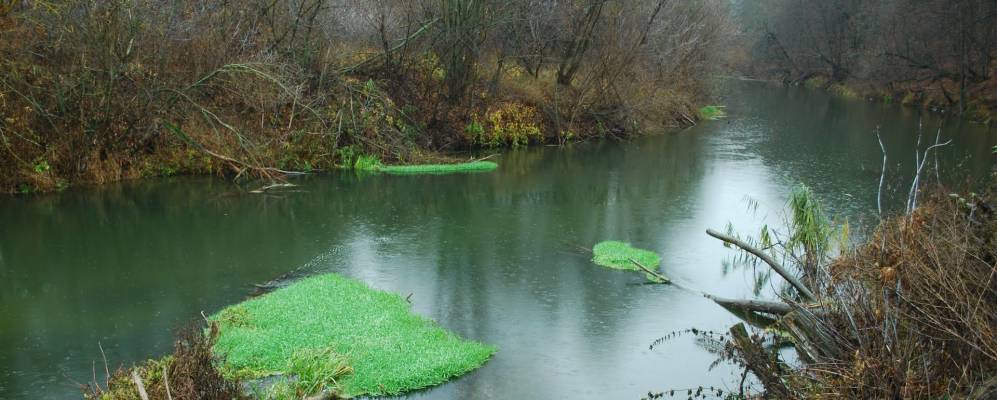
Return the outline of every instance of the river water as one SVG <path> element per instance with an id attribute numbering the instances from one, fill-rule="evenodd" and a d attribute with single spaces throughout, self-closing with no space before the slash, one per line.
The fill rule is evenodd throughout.
<path id="1" fill-rule="evenodd" d="M 244 298 L 253 285 L 292 270 L 333 271 L 412 298 L 413 310 L 464 336 L 498 346 L 499 353 L 480 370 L 411 398 L 468 399 L 638 398 L 650 391 L 706 386 L 734 388 L 740 377 L 730 366 L 709 367 L 716 357 L 692 336 L 680 336 L 649 349 L 654 339 L 688 328 L 724 331 L 738 319 L 697 294 L 670 286 L 641 285 L 641 276 L 595 267 L 578 248 L 615 238 L 662 254 L 662 271 L 683 286 L 727 297 L 756 297 L 752 271 L 726 267 L 733 253 L 702 232 L 731 224 L 748 234 L 764 224 L 779 227 L 787 195 L 799 182 L 811 186 L 837 221 L 848 221 L 859 234 L 874 218 L 882 155 L 873 129 L 880 126 L 889 157 L 884 205 L 895 210 L 904 202 L 912 173 L 919 112 L 898 107 L 837 98 L 813 91 L 762 84 L 726 82 L 721 91 L 730 117 L 681 131 L 624 142 L 581 143 L 565 148 L 535 148 L 504 153 L 494 173 L 440 176 L 359 176 L 343 172 L 299 180 L 301 192 L 274 196 L 242 194 L 231 182 L 208 178 L 174 178 L 69 190 L 60 194 L 0 199 L 0 399 L 80 398 L 74 383 L 102 379 L 101 345 L 112 367 L 168 353 L 175 327 Z M 933 142 L 938 127 L 953 144 L 938 153 L 939 173 L 931 156 L 923 178 L 974 187 L 990 174 L 997 135 L 981 126 L 924 115 L 924 143 Z M 764 285 L 758 296 L 767 296 L 774 284 Z"/>

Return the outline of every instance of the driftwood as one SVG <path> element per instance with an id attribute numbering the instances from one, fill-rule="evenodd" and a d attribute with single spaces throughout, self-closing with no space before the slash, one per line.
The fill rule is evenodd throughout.
<path id="1" fill-rule="evenodd" d="M 297 187 L 297 185 L 289 183 L 275 183 L 266 185 L 258 189 L 252 190 L 248 193 L 255 194 L 260 194 L 265 193 L 274 189 L 278 189 L 289 188 Z"/>
<path id="2" fill-rule="evenodd" d="M 709 228 L 706 234 L 738 247 L 762 260 L 794 287 L 806 301 L 816 302 L 816 297 L 812 291 L 808 288 L 796 277 L 790 273 L 779 263 L 763 251 L 734 237 L 720 233 Z"/>
<path id="3" fill-rule="evenodd" d="M 794 398 L 781 379 L 781 368 L 775 357 L 764 347 L 760 341 L 753 340 L 749 335 L 743 323 L 739 323 L 730 328 L 730 330 L 736 349 L 740 354 L 748 369 L 760 380 L 766 391 L 767 398 L 784 399 L 790 399 Z"/>

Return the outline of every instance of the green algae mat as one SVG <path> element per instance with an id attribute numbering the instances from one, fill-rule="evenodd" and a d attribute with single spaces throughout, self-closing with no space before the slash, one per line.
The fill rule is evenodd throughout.
<path id="1" fill-rule="evenodd" d="M 337 366 L 337 371 L 349 373 L 333 374 L 322 384 L 350 396 L 371 395 L 393 395 L 436 385 L 469 372 L 483 365 L 496 351 L 494 347 L 462 339 L 438 326 L 435 322 L 411 313 L 408 302 L 398 295 L 372 289 L 361 282 L 331 274 L 325 274 L 307 278 L 281 289 L 227 308 L 210 318 L 219 325 L 219 335 L 212 351 L 223 360 L 221 367 L 227 374 L 244 379 L 254 379 L 277 375 L 300 375 L 297 360 L 308 359 L 331 360 L 340 359 L 349 366 Z"/>
<path id="2" fill-rule="evenodd" d="M 451 164 L 434 164 L 412 165 L 399 165 L 379 166 L 378 171 L 390 174 L 403 175 L 428 174 L 443 174 L 458 173 L 485 172 L 497 169 L 498 164 L 490 161 L 475 161 L 475 162 Z"/>
<path id="3" fill-rule="evenodd" d="M 625 270 L 642 271 L 632 263 L 631 259 L 635 260 L 648 268 L 653 270 L 660 264 L 661 260 L 659 256 L 655 253 L 650 251 L 632 247 L 627 243 L 616 241 L 606 241 L 596 244 L 592 249 L 594 256 L 592 261 L 597 264 L 609 268 Z"/>
<path id="4" fill-rule="evenodd" d="M 594 256 L 592 260 L 595 264 L 605 267 L 620 270 L 635 271 L 643 274 L 649 283 L 653 283 L 664 284 L 671 283 L 670 279 L 655 271 L 662 259 L 654 252 L 633 247 L 627 243 L 616 241 L 604 241 L 595 245 L 592 250 Z M 635 265 L 632 261 L 636 261 L 646 268 L 650 273 Z"/>
<path id="5" fill-rule="evenodd" d="M 490 161 L 475 161 L 463 163 L 445 164 L 426 164 L 404 165 L 384 165 L 380 161 L 373 157 L 363 157 L 355 164 L 354 168 L 361 171 L 377 172 L 398 175 L 414 175 L 425 174 L 436 175 L 462 173 L 489 172 L 498 168 L 498 164 Z"/>
<path id="6" fill-rule="evenodd" d="M 725 106 L 711 105 L 702 106 L 698 111 L 700 118 L 707 120 L 716 120 L 724 118 L 728 115 L 726 113 L 724 110 Z"/>

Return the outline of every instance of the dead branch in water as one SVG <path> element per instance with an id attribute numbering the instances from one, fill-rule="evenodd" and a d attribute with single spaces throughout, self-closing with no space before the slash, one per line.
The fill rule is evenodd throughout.
<path id="1" fill-rule="evenodd" d="M 784 315 L 789 313 L 793 310 L 792 306 L 783 302 L 779 302 L 759 300 L 735 299 L 724 298 L 708 294 L 704 294 L 704 296 L 722 306 L 727 307 L 735 308 L 747 311 L 758 312 L 779 315 Z"/>
<path id="2" fill-rule="evenodd" d="M 265 193 L 274 189 L 278 189 L 289 188 L 297 187 L 297 185 L 289 183 L 275 183 L 266 185 L 258 189 L 252 190 L 248 193 L 255 194 L 261 194 Z"/>
<path id="3" fill-rule="evenodd" d="M 629 261 L 630 261 L 645 272 L 653 276 L 661 281 L 661 283 L 670 284 L 672 283 L 670 279 L 661 274 L 654 271 L 643 265 L 632 257 L 628 257 Z"/>
<path id="4" fill-rule="evenodd" d="M 784 267 L 763 251 L 734 237 L 720 233 L 711 229 L 707 229 L 707 234 L 713 237 L 738 247 L 762 260 L 794 287 L 806 301 L 816 302 L 816 297 L 812 291 L 808 288 L 796 277 L 788 272 Z"/>

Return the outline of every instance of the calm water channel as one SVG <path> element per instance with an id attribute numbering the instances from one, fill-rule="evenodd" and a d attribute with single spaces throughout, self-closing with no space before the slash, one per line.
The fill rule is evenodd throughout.
<path id="1" fill-rule="evenodd" d="M 730 367 L 708 368 L 715 358 L 691 337 L 680 337 L 649 350 L 649 343 L 670 332 L 690 328 L 725 330 L 737 319 L 706 299 L 674 287 L 640 285 L 641 276 L 596 267 L 574 248 L 616 238 L 662 254 L 662 271 L 685 286 L 729 297 L 753 297 L 751 272 L 722 267 L 733 253 L 703 233 L 706 228 L 722 228 L 729 222 L 747 233 L 766 223 L 778 225 L 788 192 L 800 181 L 814 188 L 833 215 L 860 228 L 873 218 L 882 157 L 873 130 L 879 124 L 890 156 L 887 205 L 897 205 L 897 193 L 906 193 L 912 173 L 918 113 L 893 106 L 845 100 L 802 89 L 747 83 L 727 83 L 723 92 L 730 117 L 681 132 L 626 142 L 577 144 L 568 148 L 540 148 L 504 153 L 497 173 L 442 176 L 356 176 L 347 172 L 301 180 L 301 193 L 273 196 L 245 195 L 228 181 L 204 178 L 178 178 L 71 190 L 60 194 L 0 199 L 0 399 L 80 398 L 73 381 L 84 382 L 103 369 L 98 343 L 102 343 L 112 367 L 167 353 L 175 326 L 245 298 L 253 285 L 299 267 L 341 273 L 385 290 L 412 295 L 413 309 L 465 337 L 498 345 L 498 355 L 478 371 L 442 386 L 410 397 L 436 399 L 605 399 L 636 399 L 649 391 L 710 385 L 733 387 L 739 378 Z M 997 135 L 980 126 L 929 117 L 925 121 L 925 142 L 932 141 L 940 123 L 954 144 L 938 154 L 942 181 L 956 173 L 960 185 L 974 185 L 989 175 Z"/>

